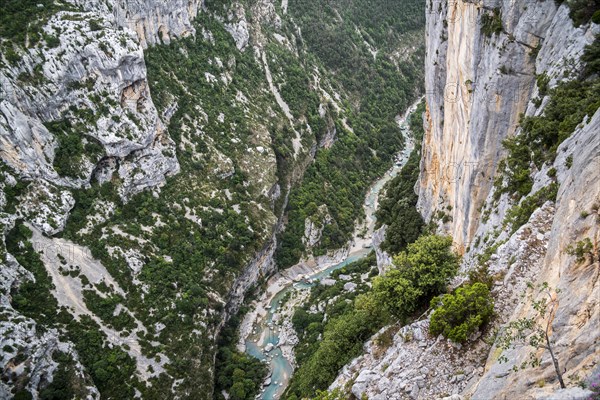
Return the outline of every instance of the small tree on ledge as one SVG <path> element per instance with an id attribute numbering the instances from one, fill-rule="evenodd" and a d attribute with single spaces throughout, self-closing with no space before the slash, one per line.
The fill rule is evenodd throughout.
<path id="1" fill-rule="evenodd" d="M 514 372 L 529 366 L 533 367 L 539 366 L 541 362 L 540 357 L 536 354 L 538 349 L 548 350 L 550 354 L 559 383 L 562 389 L 566 387 L 564 383 L 558 360 L 555 355 L 553 348 L 553 342 L 550 337 L 550 330 L 551 324 L 558 307 L 558 300 L 556 295 L 561 292 L 559 289 L 551 290 L 545 281 L 540 287 L 540 293 L 543 292 L 548 296 L 538 301 L 533 301 L 534 316 L 530 318 L 522 318 L 511 322 L 504 328 L 504 332 L 498 337 L 498 345 L 502 350 L 506 350 L 520 346 L 530 346 L 534 348 L 529 354 L 528 360 L 522 362 L 520 366 L 513 366 Z M 500 363 L 509 361 L 503 353 L 499 359 Z M 528 284 L 529 288 L 533 288 L 533 284 Z"/>

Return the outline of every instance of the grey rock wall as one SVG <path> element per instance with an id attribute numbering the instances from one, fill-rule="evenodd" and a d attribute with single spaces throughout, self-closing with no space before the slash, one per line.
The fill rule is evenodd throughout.
<path id="1" fill-rule="evenodd" d="M 430 220 L 436 211 L 451 206 L 452 224 L 443 229 L 453 236 L 458 245 L 464 250 L 472 240 L 477 229 L 481 208 L 490 192 L 498 164 L 504 154 L 501 141 L 517 132 L 519 115 L 528 111 L 528 102 L 537 95 L 535 91 L 535 75 L 546 71 L 556 82 L 569 67 L 569 58 L 577 60 L 584 46 L 592 42 L 598 28 L 595 24 L 574 28 L 568 15 L 568 7 L 557 8 L 554 2 L 490 2 L 476 3 L 459 1 L 451 3 L 428 2 L 426 79 L 427 119 L 420 178 L 417 188 L 419 195 L 418 207 L 426 220 Z M 481 19 L 483 14 L 491 14 L 494 7 L 501 9 L 503 32 L 488 37 L 482 32 Z M 533 50 L 541 46 L 537 59 Z"/>
<path id="2" fill-rule="evenodd" d="M 145 48 L 149 46 L 162 43 L 167 44 L 177 38 L 195 35 L 195 31 L 191 22 L 197 15 L 204 5 L 203 0 L 148 1 L 140 0 L 116 0 L 112 10 L 116 23 L 120 26 L 128 28 L 136 33 L 142 46 Z"/>
<path id="3" fill-rule="evenodd" d="M 459 253 L 464 255 L 460 274 L 452 284 L 457 286 L 466 280 L 467 273 L 481 264 L 481 254 L 487 250 L 491 253 L 486 264 L 494 281 L 495 319 L 485 333 L 474 335 L 465 345 L 456 345 L 441 337 L 431 337 L 427 331 L 428 316 L 397 331 L 389 348 L 381 350 L 373 339 L 365 344 L 364 353 L 345 367 L 331 387 L 349 387 L 355 396 L 367 395 L 371 399 L 517 399 L 584 398 L 591 392 L 575 388 L 597 371 L 600 355 L 600 292 L 598 244 L 600 240 L 600 110 L 587 118 L 559 148 L 555 162 L 532 172 L 533 193 L 552 182 L 547 172 L 554 167 L 559 188 L 556 202 L 549 201 L 533 212 L 528 222 L 514 233 L 503 223 L 508 211 L 516 203 L 505 194 L 495 203 L 493 183 L 499 163 L 505 155 L 502 139 L 521 133 L 518 124 L 520 114 L 540 116 L 549 98 L 542 98 L 541 106 L 531 101 L 539 95 L 535 74 L 547 73 L 551 86 L 577 75 L 581 68 L 580 57 L 585 46 L 593 41 L 600 27 L 593 23 L 574 28 L 565 5 L 559 7 L 553 2 L 500 1 L 466 2 L 433 2 L 427 2 L 426 114 L 420 179 L 415 188 L 419 195 L 418 208 L 426 220 L 432 220 L 439 210 L 450 215 L 447 223 L 437 222 L 439 232 L 452 235 Z M 537 322 L 548 323 L 567 389 L 560 391 L 548 351 L 538 350 L 541 366 L 511 373 L 512 367 L 526 361 L 532 348 L 519 347 L 506 353 L 509 363 L 499 363 L 500 350 L 494 343 L 493 331 L 516 319 L 533 316 L 533 302 L 541 300 L 545 294 L 527 290 L 529 284 L 539 285 L 546 281 L 558 302 L 557 312 Z M 496 6 L 501 11 L 502 33 L 487 36 L 482 32 L 481 21 L 483 13 L 491 15 Z M 568 248 L 587 238 L 592 242 L 592 253 L 579 262 Z M 568 167 L 567 158 L 572 158 L 572 165 Z"/>
<path id="4" fill-rule="evenodd" d="M 0 70 L 0 80 L 3 84 L 0 99 L 0 157 L 23 177 L 30 179 L 41 179 L 66 187 L 82 187 L 89 183 L 98 167 L 97 161 L 83 153 L 77 176 L 59 176 L 54 165 L 55 152 L 59 143 L 56 133 L 48 131 L 47 124 L 67 120 L 77 129 L 80 136 L 97 140 L 103 147 L 106 159 L 113 159 L 112 169 L 103 173 L 109 176 L 115 173 L 123 180 L 121 195 L 126 198 L 146 188 L 162 184 L 166 176 L 177 173 L 179 168 L 174 149 L 174 143 L 168 135 L 153 103 L 148 87 L 143 52 L 132 32 L 115 29 L 109 21 L 95 11 L 78 13 L 60 12 L 53 16 L 43 30 L 60 38 L 58 47 L 21 49 L 22 61 Z M 102 29 L 96 31 L 87 21 L 96 17 Z"/>

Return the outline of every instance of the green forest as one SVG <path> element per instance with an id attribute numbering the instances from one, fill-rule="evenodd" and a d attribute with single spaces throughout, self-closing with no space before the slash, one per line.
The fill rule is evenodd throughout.
<path id="1" fill-rule="evenodd" d="M 340 274 L 349 274 L 357 285 L 357 289 L 351 293 L 343 290 L 344 282 L 339 280 L 332 286 L 318 285 L 312 289 L 309 300 L 296 310 L 292 320 L 301 342 L 295 348 L 298 367 L 283 398 L 290 400 L 312 398 L 318 391 L 327 389 L 338 374 L 340 369 L 356 356 L 362 354 L 364 342 L 385 325 L 391 324 L 392 328 L 381 334 L 375 339 L 377 346 L 383 351 L 391 345 L 395 326 L 412 321 L 428 308 L 430 302 L 435 296 L 446 293 L 448 283 L 457 273 L 460 259 L 452 250 L 452 238 L 433 235 L 422 235 L 394 258 L 394 265 L 379 277 L 374 254 L 334 272 L 331 277 L 338 278 Z M 322 312 L 310 311 L 321 302 L 327 305 Z M 366 272 L 370 272 L 366 281 L 360 277 Z M 448 326 L 455 327 L 455 321 L 450 321 Z M 482 325 L 472 323 L 469 327 Z"/>
<path id="2" fill-rule="evenodd" d="M 288 223 L 281 237 L 277 255 L 278 264 L 282 269 L 295 264 L 306 250 L 302 241 L 306 218 L 312 216 L 316 207 L 325 204 L 332 219 L 331 223 L 324 226 L 321 240 L 313 251 L 313 255 L 322 255 L 328 250 L 343 247 L 350 238 L 356 220 L 362 216 L 362 203 L 367 189 L 371 182 L 391 166 L 392 158 L 403 146 L 401 133 L 393 118 L 408 107 L 423 90 L 423 72 L 424 48 L 419 44 L 401 60 L 394 58 L 392 54 L 406 44 L 414 47 L 415 37 L 422 34 L 424 25 L 423 2 L 419 0 L 401 3 L 387 0 L 376 0 L 367 7 L 342 1 L 294 1 L 289 4 L 290 12 L 303 34 L 303 46 L 329 72 L 340 91 L 349 94 L 349 102 L 345 104 L 350 132 L 338 120 L 335 124 L 337 139 L 331 148 L 318 150 L 314 161 L 307 170 L 301 184 L 291 191 L 288 208 Z M 380 46 L 374 56 L 371 51 L 374 44 Z"/>
<path id="3" fill-rule="evenodd" d="M 386 233 L 382 248 L 392 254 L 400 252 L 410 243 L 416 240 L 422 232 L 424 224 L 423 220 L 416 208 L 418 197 L 414 189 L 416 183 L 418 179 L 420 170 L 421 148 L 422 139 L 424 134 L 422 115 L 425 110 L 425 104 L 423 101 L 409 118 L 408 123 L 415 142 L 415 147 L 407 162 L 398 175 L 387 183 L 380 197 L 379 205 L 376 211 L 377 227 L 387 225 Z"/>

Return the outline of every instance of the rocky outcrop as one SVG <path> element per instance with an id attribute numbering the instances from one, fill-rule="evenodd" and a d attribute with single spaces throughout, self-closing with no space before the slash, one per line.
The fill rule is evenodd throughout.
<path id="1" fill-rule="evenodd" d="M 391 265 L 392 265 L 392 258 L 381 246 L 385 239 L 385 235 L 387 227 L 385 224 L 378 229 L 373 232 L 372 240 L 373 248 L 376 254 L 376 258 L 377 266 L 380 275 L 384 273 L 385 269 Z"/>
<path id="2" fill-rule="evenodd" d="M 577 385 L 580 380 L 586 380 L 598 368 L 600 331 L 600 290 L 598 248 L 600 237 L 600 220 L 596 204 L 600 206 L 600 144 L 597 133 L 600 129 L 600 112 L 596 112 L 589 122 L 578 130 L 559 147 L 557 160 L 553 163 L 558 172 L 558 179 L 561 183 L 556 202 L 556 209 L 552 216 L 552 223 L 538 273 L 532 278 L 532 282 L 545 282 L 557 291 L 558 308 L 551 321 L 552 335 L 559 364 L 564 368 L 567 386 Z M 548 396 L 557 385 L 553 367 L 547 353 L 543 355 L 540 367 L 532 369 L 526 374 L 513 374 L 500 378 L 507 369 L 524 361 L 528 355 L 526 351 L 512 353 L 508 364 L 500 364 L 491 352 L 486 364 L 486 371 L 480 383 L 471 391 L 474 399 L 487 399 L 492 394 L 502 399 L 526 393 L 533 398 Z M 590 239 L 593 246 L 592 254 L 578 261 L 568 248 L 585 239 Z M 540 301 L 542 294 L 522 303 L 514 308 L 508 320 L 531 316 L 533 301 Z M 498 272 L 507 270 L 503 265 L 514 256 L 514 252 L 502 252 L 498 250 L 497 259 L 490 264 Z M 548 381 L 551 386 L 543 389 L 531 390 L 531 382 Z M 566 158 L 574 154 L 572 168 L 566 167 Z M 519 291 L 519 288 L 508 288 L 512 291 Z"/>
<path id="3" fill-rule="evenodd" d="M 26 179 L 43 179 L 60 186 L 79 187 L 88 185 L 99 166 L 106 180 L 114 175 L 122 179 L 121 194 L 125 199 L 145 188 L 163 184 L 166 176 L 178 173 L 179 167 L 174 150 L 174 143 L 167 134 L 149 93 L 142 49 L 129 31 L 118 30 L 94 9 L 84 12 L 60 12 L 53 16 L 44 28 L 46 33 L 58 37 L 59 43 L 56 47 L 21 49 L 22 60 L 0 70 L 0 79 L 3 83 L 0 101 L 0 157 L 14 170 Z M 78 154 L 69 149 L 71 157 L 61 161 L 69 164 L 70 174 L 57 173 L 56 154 L 63 138 L 73 132 L 84 142 Z M 91 152 L 85 145 L 98 143 L 102 150 Z M 114 163 L 99 162 L 105 159 L 112 159 Z M 89 23 L 90 18 L 101 22 Z"/>
<path id="4" fill-rule="evenodd" d="M 365 393 L 369 399 L 432 399 L 459 394 L 475 385 L 484 374 L 485 361 L 490 353 L 494 330 L 507 320 L 516 306 L 520 304 L 522 295 L 527 289 L 527 283 L 535 279 L 539 273 L 549 239 L 554 206 L 549 203 L 533 215 L 530 222 L 517 231 L 498 251 L 498 259 L 513 257 L 509 266 L 503 265 L 492 271 L 496 274 L 493 292 L 496 298 L 495 309 L 497 317 L 494 327 L 490 327 L 485 333 L 475 333 L 465 345 L 456 344 L 440 336 L 434 337 L 429 334 L 428 312 L 416 321 L 401 328 L 396 325 L 385 327 L 376 334 L 364 346 L 364 354 L 347 365 L 331 387 L 343 387 L 353 380 L 356 375 L 368 370 L 371 378 L 360 382 L 356 380 L 352 387 L 353 394 L 359 398 Z M 381 344 L 386 342 L 377 340 L 381 336 L 392 336 L 391 343 L 387 348 Z"/>
<path id="5" fill-rule="evenodd" d="M 135 32 L 143 48 L 157 44 L 168 44 L 174 39 L 196 34 L 192 21 L 204 5 L 203 0 L 180 0 L 164 2 L 158 1 L 128 0 L 118 0 L 114 6 L 112 11 L 118 26 L 126 27 Z"/>
<path id="6" fill-rule="evenodd" d="M 489 327 L 462 345 L 453 344 L 442 337 L 431 338 L 427 331 L 428 315 L 394 333 L 396 328 L 387 326 L 365 345 L 365 353 L 346 366 L 331 387 L 349 387 L 357 399 L 364 395 L 371 399 L 523 399 L 586 398 L 591 392 L 576 387 L 598 375 L 600 354 L 600 289 L 598 244 L 600 240 L 600 141 L 600 110 L 591 115 L 558 147 L 556 159 L 532 171 L 533 193 L 556 181 L 558 188 L 556 201 L 548 201 L 532 212 L 528 222 L 513 233 L 506 221 L 507 213 L 519 204 L 507 195 L 495 196 L 493 181 L 505 152 L 501 144 L 504 138 L 520 134 L 519 115 L 541 115 L 548 100 L 536 85 L 536 75 L 546 73 L 551 88 L 562 80 L 575 78 L 581 69 L 580 57 L 585 46 L 593 41 L 600 28 L 593 22 L 574 28 L 567 5 L 558 6 L 552 2 L 527 3 L 523 2 L 460 2 L 432 2 L 427 4 L 426 123 L 420 179 L 416 187 L 419 194 L 418 208 L 426 220 L 436 222 L 439 232 L 453 235 L 458 252 L 464 255 L 460 275 L 452 285 L 460 285 L 469 271 L 485 264 L 494 280 L 493 292 L 496 317 Z M 555 313 L 537 322 L 550 323 L 550 333 L 567 388 L 560 390 L 549 353 L 543 349 L 535 352 L 541 364 L 513 374 L 512 368 L 526 362 L 532 347 L 517 347 L 504 353 L 509 361 L 502 363 L 493 332 L 520 318 L 535 316 L 534 303 L 546 295 L 527 288 L 542 283 L 553 289 L 558 305 Z M 484 14 L 501 21 L 502 32 L 487 34 L 481 25 Z M 586 240 L 591 244 L 587 254 L 577 259 L 571 249 Z M 382 334 L 394 334 L 390 348 L 379 348 L 375 339 Z M 438 220 L 441 211 L 449 216 L 442 221 Z"/>
<path id="7" fill-rule="evenodd" d="M 432 2 L 427 5 L 427 45 L 426 78 L 427 119 L 421 166 L 421 177 L 417 188 L 419 195 L 418 207 L 427 221 L 437 212 L 449 206 L 452 222 L 445 229 L 464 250 L 473 239 L 480 219 L 482 206 L 490 192 L 499 161 L 503 157 L 502 140 L 517 133 L 519 114 L 533 111 L 529 101 L 537 95 L 535 84 L 536 74 L 546 71 L 554 83 L 579 64 L 569 63 L 568 59 L 578 59 L 584 46 L 592 42 L 599 26 L 593 24 L 574 28 L 568 14 L 568 7 L 564 5 L 558 8 L 554 2 L 541 2 L 533 3 L 504 1 L 499 3 L 458 1 L 450 3 Z M 493 15 L 493 7 L 498 7 L 502 23 L 502 33 L 487 36 L 482 28 L 482 16 Z"/>
<path id="8" fill-rule="evenodd" d="M 427 89 L 427 119 L 419 186 L 419 209 L 428 221 L 439 210 L 450 211 L 451 220 L 439 229 L 453 236 L 460 252 L 465 252 L 464 272 L 481 264 L 479 256 L 486 248 L 492 255 L 487 267 L 495 273 L 512 273 L 517 248 L 534 234 L 531 230 L 511 235 L 504 222 L 507 211 L 515 204 L 505 195 L 495 204 L 493 197 L 493 181 L 499 161 L 505 156 L 501 143 L 503 138 L 519 134 L 518 120 L 520 115 L 540 115 L 546 102 L 536 106 L 532 100 L 541 94 L 535 82 L 536 74 L 548 74 L 551 87 L 561 80 L 576 76 L 581 68 L 579 56 L 600 30 L 598 25 L 591 23 L 574 28 L 567 5 L 558 6 L 554 3 L 501 2 L 495 12 L 486 4 L 459 2 L 428 9 L 426 83 Z M 568 247 L 588 238 L 597 250 L 600 224 L 591 211 L 600 194 L 600 142 L 597 136 L 600 113 L 596 112 L 558 148 L 556 161 L 533 172 L 534 185 L 532 193 L 548 185 L 551 180 L 547 172 L 554 167 L 559 188 L 554 210 L 550 216 L 551 228 L 539 259 L 539 273 L 531 277 L 533 283 L 545 282 L 559 290 L 559 308 L 552 322 L 552 334 L 557 342 L 555 351 L 572 384 L 591 375 L 598 358 L 598 320 L 600 312 L 596 259 L 592 258 L 579 262 L 569 255 Z M 527 350 L 511 353 L 512 365 L 498 364 L 498 350 L 491 350 L 482 380 L 466 393 L 478 399 L 519 397 L 524 398 L 540 398 L 558 387 L 546 353 L 541 365 L 525 374 L 506 375 L 508 368 L 523 361 L 528 355 Z M 530 315 L 535 297 L 522 303 L 506 305 L 500 314 L 508 321 Z M 486 35 L 481 23 L 484 14 L 501 17 L 502 33 Z M 502 287 L 506 295 L 523 290 L 505 278 Z M 543 389 L 532 390 L 531 383 L 542 380 L 551 383 Z M 570 168 L 567 157 L 574 159 Z M 480 213 L 487 208 L 487 218 Z"/>
<path id="9" fill-rule="evenodd" d="M 305 219 L 305 231 L 302 240 L 307 249 L 311 249 L 317 245 L 318 245 L 321 239 L 322 233 L 326 225 L 330 224 L 332 220 L 326 205 L 324 204 L 318 208 L 316 213 Z"/>
<path id="10" fill-rule="evenodd" d="M 227 304 L 227 315 L 223 321 L 224 324 L 227 318 L 235 314 L 244 300 L 244 297 L 250 288 L 267 278 L 276 272 L 276 266 L 274 258 L 274 254 L 277 244 L 276 236 L 274 235 L 270 241 L 268 241 L 264 248 L 248 263 L 240 275 L 236 279 L 230 292 L 230 297 Z"/>

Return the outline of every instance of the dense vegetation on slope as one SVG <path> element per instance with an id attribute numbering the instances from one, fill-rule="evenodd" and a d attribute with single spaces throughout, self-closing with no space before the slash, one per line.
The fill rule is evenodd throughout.
<path id="1" fill-rule="evenodd" d="M 305 47 L 332 74 L 340 92 L 350 94 L 351 102 L 342 105 L 351 113 L 347 115 L 351 131 L 338 121 L 335 126 L 338 138 L 331 148 L 318 150 L 314 163 L 307 170 L 302 184 L 291 192 L 287 228 L 282 236 L 276 259 L 281 267 L 287 267 L 297 262 L 306 249 L 302 241 L 306 218 L 314 215 L 316 207 L 325 204 L 333 222 L 324 225 L 321 240 L 312 252 L 317 255 L 342 246 L 349 240 L 357 217 L 361 216 L 361 205 L 369 184 L 389 167 L 392 157 L 402 146 L 401 136 L 393 118 L 405 109 L 422 89 L 422 65 L 424 53 L 418 38 L 424 26 L 423 3 L 419 0 L 401 4 L 387 0 L 372 1 L 368 6 L 339 1 L 306 1 L 294 0 L 289 3 L 289 12 L 300 27 Z M 404 47 L 418 47 L 401 55 L 397 54 Z"/>
<path id="2" fill-rule="evenodd" d="M 67 310 L 58 310 L 51 292 L 53 286 L 44 266 L 19 227 L 12 234 L 10 252 L 35 276 L 36 283 L 24 283 L 12 293 L 14 309 L 38 321 L 40 330 L 59 327 L 78 352 L 79 360 L 103 398 L 132 397 L 136 389 L 145 398 L 168 398 L 174 395 L 189 398 L 206 398 L 213 392 L 213 363 L 216 350 L 215 335 L 221 323 L 229 289 L 244 265 L 269 239 L 284 201 L 286 185 L 301 176 L 302 167 L 311 148 L 331 131 L 337 131 L 331 147 L 319 149 L 302 182 L 290 195 L 288 226 L 279 253 L 281 266 L 293 264 L 303 252 L 304 219 L 323 203 L 333 217 L 314 253 L 345 245 L 361 211 L 365 192 L 370 182 L 391 164 L 391 157 L 403 146 L 394 118 L 421 92 L 423 48 L 413 42 L 421 33 L 423 21 L 416 1 L 407 15 L 394 2 L 378 1 L 376 7 L 331 5 L 345 13 L 342 24 L 330 20 L 334 43 L 349 51 L 348 57 L 328 58 L 328 53 L 319 54 L 318 36 L 303 28 L 310 38 L 294 38 L 295 26 L 285 17 L 281 33 L 300 46 L 298 52 L 277 43 L 269 25 L 263 50 L 273 73 L 273 80 L 294 117 L 288 120 L 276 102 L 266 80 L 264 66 L 251 47 L 241 52 L 211 7 L 193 22 L 198 36 L 173 40 L 170 45 L 158 45 L 145 51 L 151 93 L 162 119 L 168 123 L 168 135 L 174 139 L 181 172 L 159 189 L 145 191 L 124 202 L 119 191 L 125 184 L 116 173 L 104 183 L 92 182 L 90 187 L 72 191 L 76 203 L 61 237 L 89 247 L 126 295 L 122 296 L 102 282 L 92 282 L 74 270 L 71 277 L 81 282 L 83 303 L 98 320 L 85 316 L 75 321 Z M 97 163 L 104 154 L 96 143 L 85 138 L 79 126 L 70 126 L 68 113 L 45 125 L 58 140 L 53 167 L 62 176 L 79 177 L 84 159 Z M 55 46 L 58 39 L 42 35 L 41 26 L 60 3 L 39 2 L 10 3 L 13 14 L 3 15 L 1 36 L 13 37 L 17 46 Z M 218 386 L 236 393 L 240 398 L 251 396 L 261 375 L 254 361 L 226 346 L 219 355 Z M 99 322 L 126 338 L 139 323 L 148 330 L 136 332 L 142 355 L 157 362 L 166 354 L 165 373 L 144 382 L 136 371 L 136 360 L 128 354 L 128 344 L 118 345 L 104 334 Z M 62 357 L 58 376 L 49 393 L 72 393 L 77 387 L 60 386 L 72 375 L 72 361 Z M 269 178 L 276 174 L 283 193 L 277 200 L 270 197 L 275 188 L 260 187 L 257 176 Z M 72 111 L 91 124 L 106 111 L 97 95 L 98 114 L 86 108 Z M 30 13 L 29 30 L 17 32 L 12 24 L 3 24 L 7 17 L 19 22 Z M 12 209 L 27 181 L 5 190 Z M 277 164 L 258 155 L 265 146 L 273 146 Z M 311 2 L 310 18 L 297 19 L 303 27 L 320 14 Z M 381 40 L 386 43 L 374 58 L 368 48 Z M 299 131 L 302 148 L 296 156 L 292 139 Z M 345 35 L 355 23 L 362 27 L 361 35 Z M 5 55 L 10 63 L 13 53 L 9 42 Z M 390 6 L 405 18 L 391 18 Z M 336 100 L 324 100 L 321 88 L 333 96 Z M 93 21 L 89 23 L 93 31 L 104 29 Z M 73 84 L 84 91 L 89 81 Z M 35 75 L 24 74 L 23 79 L 37 79 Z M 399 40 L 401 33 L 410 35 L 403 41 Z M 315 74 L 321 79 L 317 88 Z"/>
<path id="3" fill-rule="evenodd" d="M 135 362 L 118 346 L 107 352 L 109 342 L 98 325 L 90 319 L 82 322 L 66 321 L 40 320 L 44 307 L 51 307 L 49 288 L 36 283 L 34 290 L 24 283 L 14 295 L 13 306 L 48 327 L 65 326 L 77 347 L 82 362 L 104 398 L 133 397 L 134 386 L 146 398 L 170 398 L 174 381 L 181 380 L 174 391 L 187 398 L 207 398 L 212 392 L 215 345 L 214 334 L 222 319 L 223 305 L 235 276 L 270 235 L 275 219 L 268 200 L 256 186 L 247 184 L 253 163 L 244 164 L 249 145 L 256 145 L 257 130 L 272 123 L 273 132 L 288 122 L 281 114 L 267 115 L 264 110 L 277 108 L 267 88 L 263 70 L 250 52 L 240 53 L 231 37 L 214 17 L 204 14 L 195 23 L 198 31 L 210 29 L 212 41 L 191 37 L 175 41 L 169 46 L 157 46 L 146 50 L 148 73 L 155 102 L 161 112 L 176 102 L 178 107 L 170 119 L 169 132 L 176 142 L 181 172 L 167 181 L 158 194 L 147 191 L 134 196 L 125 204 L 116 192 L 122 183 L 116 175 L 106 183 L 75 191 L 76 204 L 62 236 L 90 247 L 93 257 L 100 260 L 128 296 L 119 297 L 110 289 L 100 302 L 94 291 L 102 292 L 99 284 L 82 281 L 86 305 L 105 323 L 125 335 L 131 330 L 132 322 L 124 312 L 114 317 L 117 303 L 127 308 L 149 331 L 138 335 L 142 353 L 150 359 L 166 353 L 170 360 L 162 376 L 149 379 L 151 386 L 139 381 L 135 373 Z M 232 79 L 228 85 L 220 85 L 207 79 L 206 72 L 218 76 L 226 72 Z M 124 253 L 133 254 L 143 267 L 138 274 L 133 272 Z M 30 270 L 39 269 L 33 260 L 22 258 L 21 265 Z M 239 92 L 253 100 L 247 105 L 235 100 Z M 262 171 L 276 170 L 274 165 L 257 165 Z M 278 145 L 291 147 L 290 138 L 286 136 Z M 69 149 L 79 146 L 80 142 L 69 140 Z M 74 154 L 66 150 L 59 158 L 69 158 Z M 224 60 L 224 67 L 217 66 L 216 59 Z M 103 215 L 99 221 L 89 219 L 95 215 Z"/>
<path id="4" fill-rule="evenodd" d="M 494 307 L 489 288 L 483 283 L 479 282 L 462 286 L 456 289 L 454 293 L 435 297 L 431 302 L 431 307 L 434 311 L 431 316 L 429 329 L 431 334 L 436 335 L 440 334 L 449 339 L 456 342 L 462 342 L 466 341 L 469 335 L 475 332 L 482 326 L 488 323 L 493 315 Z"/>
<path id="5" fill-rule="evenodd" d="M 386 233 L 382 248 L 392 254 L 402 251 L 408 244 L 414 242 L 420 235 L 424 224 L 421 216 L 416 209 L 418 197 L 414 189 L 416 183 L 418 179 L 420 170 L 421 144 L 424 133 L 422 114 L 425 110 L 424 101 L 410 117 L 409 126 L 415 141 L 415 148 L 411 154 L 409 159 L 398 175 L 387 183 L 380 197 L 379 205 L 376 212 L 377 226 L 387 225 Z"/>
<path id="6" fill-rule="evenodd" d="M 37 45 L 40 40 L 43 39 L 50 44 L 55 43 L 56 38 L 50 38 L 47 34 L 43 32 L 42 28 L 47 19 L 60 10 L 72 10 L 77 9 L 71 4 L 63 1 L 41 0 L 3 0 L 0 6 L 1 10 L 0 17 L 0 48 L 7 52 L 7 58 L 11 61 L 17 61 L 12 57 L 16 57 L 12 46 L 15 45 L 25 47 L 31 47 Z"/>
<path id="7" fill-rule="evenodd" d="M 576 27 L 578 27 L 591 21 L 595 23 L 600 23 L 600 3 L 596 0 L 554 0 L 558 4 L 566 3 L 570 10 L 569 15 Z"/>
<path id="8" fill-rule="evenodd" d="M 520 123 L 523 133 L 507 139 L 502 143 L 508 151 L 508 157 L 500 163 L 500 174 L 495 181 L 497 199 L 503 193 L 507 193 L 518 199 L 529 194 L 533 185 L 531 169 L 533 165 L 539 169 L 545 163 L 554 161 L 558 146 L 573 133 L 577 126 L 585 120 L 586 116 L 592 116 L 600 106 L 600 78 L 598 78 L 598 57 L 600 45 L 600 40 L 598 36 L 591 45 L 586 47 L 582 59 L 587 63 L 583 74 L 575 79 L 568 81 L 561 81 L 555 88 L 547 89 L 547 79 L 538 79 L 538 85 L 541 96 L 549 95 L 549 100 L 541 114 L 537 116 L 522 116 Z"/>
<path id="9" fill-rule="evenodd" d="M 119 347 L 111 347 L 105 342 L 106 336 L 89 316 L 82 316 L 78 321 L 65 309 L 59 309 L 57 301 L 50 292 L 55 287 L 38 254 L 29 240 L 33 234 L 25 225 L 19 224 L 7 236 L 7 249 L 17 260 L 20 264 L 28 267 L 35 277 L 35 282 L 26 282 L 13 292 L 13 307 L 24 315 L 37 321 L 37 329 L 44 332 L 51 328 L 58 328 L 64 330 L 66 339 L 74 344 L 80 361 L 86 366 L 93 382 L 105 398 L 113 398 L 134 397 L 134 386 L 140 385 L 138 379 L 133 375 L 135 371 L 135 361 Z M 55 354 L 59 365 L 59 375 L 54 383 L 41 395 L 41 399 L 51 399 L 52 393 L 80 393 L 81 378 L 67 379 L 68 375 L 74 377 L 75 372 L 70 358 Z M 18 383 L 13 389 L 13 394 L 27 398 L 31 395 Z"/>
<path id="10" fill-rule="evenodd" d="M 295 347 L 296 360 L 299 366 L 295 372 L 284 397 L 289 400 L 301 399 L 314 394 L 316 389 L 326 389 L 336 376 L 342 366 L 361 353 L 363 343 L 385 323 L 387 317 L 366 293 L 371 292 L 367 282 L 361 279 L 360 274 L 371 272 L 370 276 L 376 275 L 375 256 L 372 252 L 368 257 L 350 264 L 332 273 L 332 277 L 338 281 L 332 287 L 319 284 L 311 290 L 310 298 L 295 311 L 292 321 L 300 340 L 299 344 Z M 357 287 L 353 292 L 345 291 L 343 287 L 346 282 L 355 282 Z M 352 280 L 344 281 L 338 277 L 343 274 L 351 276 Z M 317 308 L 317 313 L 311 310 Z"/>
<path id="11" fill-rule="evenodd" d="M 374 295 L 378 304 L 386 309 L 393 316 L 404 322 L 408 319 L 424 305 L 428 304 L 431 298 L 445 291 L 449 280 L 458 272 L 459 259 L 452 251 L 452 238 L 432 235 L 422 236 L 413 243 L 408 245 L 406 250 L 394 257 L 394 268 L 390 269 L 382 276 L 375 278 L 373 285 Z"/>
<path id="12" fill-rule="evenodd" d="M 247 310 L 241 309 L 237 316 L 233 316 L 228 322 L 221 332 L 219 338 L 219 348 L 216 359 L 215 389 L 214 398 L 218 400 L 225 399 L 223 392 L 228 393 L 231 400 L 253 400 L 258 393 L 267 374 L 267 366 L 262 362 L 255 358 L 244 353 L 238 352 L 236 348 L 237 340 L 237 328 L 239 323 L 239 319 Z"/>
<path id="13" fill-rule="evenodd" d="M 388 322 L 405 322 L 416 316 L 418 311 L 427 308 L 432 297 L 445 292 L 449 281 L 457 272 L 459 259 L 451 250 L 452 238 L 427 235 L 408 245 L 406 252 L 400 253 L 394 260 L 394 266 L 382 276 L 374 277 L 372 288 L 366 284 L 378 271 L 372 267 L 375 263 L 374 255 L 349 265 L 333 274 L 338 279 L 340 274 L 350 274 L 357 285 L 357 290 L 353 292 L 343 291 L 344 282 L 339 280 L 334 286 L 319 285 L 312 289 L 310 299 L 295 312 L 293 319 L 294 328 L 301 340 L 295 350 L 299 367 L 294 374 L 286 393 L 287 399 L 294 400 L 314 396 L 318 390 L 324 390 L 331 384 L 344 365 L 362 352 L 363 343 Z M 390 339 L 387 332 L 377 339 L 381 346 L 389 345 Z M 359 274 L 373 271 L 368 280 L 363 280 Z"/>

